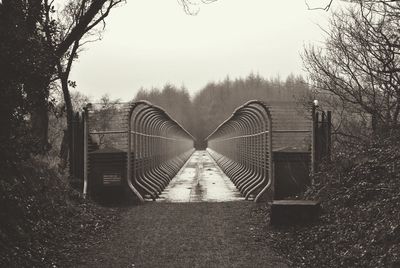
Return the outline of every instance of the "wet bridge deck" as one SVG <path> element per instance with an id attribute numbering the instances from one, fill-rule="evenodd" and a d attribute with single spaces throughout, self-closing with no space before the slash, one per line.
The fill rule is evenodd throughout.
<path id="1" fill-rule="evenodd" d="M 195 151 L 187 162 L 172 180 L 167 188 L 163 192 L 158 201 L 161 202 L 220 202 L 244 200 L 240 193 L 226 175 L 221 170 L 210 156 L 207 151 Z"/>

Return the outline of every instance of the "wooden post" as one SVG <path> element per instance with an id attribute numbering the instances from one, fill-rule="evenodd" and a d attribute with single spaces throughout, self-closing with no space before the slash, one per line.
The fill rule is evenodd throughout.
<path id="1" fill-rule="evenodd" d="M 320 120 L 320 114 L 319 112 L 315 112 L 315 154 L 314 171 L 316 172 L 318 168 L 318 164 L 321 158 L 321 135 L 322 123 Z"/>
<path id="2" fill-rule="evenodd" d="M 331 111 L 328 111 L 327 114 L 327 156 L 330 161 L 331 158 L 331 130 L 332 122 Z"/>
<path id="3" fill-rule="evenodd" d="M 316 136 L 317 122 L 316 109 L 318 105 L 318 101 L 314 100 L 313 104 L 312 105 L 312 136 L 311 155 L 311 174 L 314 174 L 316 170 L 316 142 Z M 314 182 L 312 181 L 311 183 L 313 184 Z"/>
<path id="4" fill-rule="evenodd" d="M 273 147 L 272 138 L 273 140 L 272 131 L 272 119 L 273 118 L 269 117 L 268 142 L 268 147 L 269 161 L 268 165 L 269 165 L 268 175 L 271 182 L 271 194 L 272 200 L 274 199 L 275 195 L 275 172 L 274 168 L 273 151 Z"/>
<path id="5" fill-rule="evenodd" d="M 70 165 L 71 175 L 72 175 L 75 180 L 77 176 L 76 162 L 77 164 L 76 153 L 77 148 L 76 139 L 78 128 L 77 120 L 79 119 L 79 115 L 77 118 L 77 114 L 73 114 L 72 123 L 72 129 L 70 135 L 71 139 L 70 140 L 70 146 L 71 150 L 69 155 L 70 159 Z"/>
<path id="6" fill-rule="evenodd" d="M 84 142 L 83 140 L 84 146 L 84 155 L 83 159 L 84 165 L 84 179 L 83 192 L 83 196 L 85 199 L 87 194 L 88 180 L 88 140 L 89 136 L 88 121 L 88 107 L 87 105 L 84 109 L 84 115 L 83 119 L 84 125 Z"/>
<path id="7" fill-rule="evenodd" d="M 83 111 L 80 113 L 79 122 L 79 142 L 78 146 L 79 150 L 79 177 L 82 182 L 83 182 L 84 168 L 84 162 L 83 164 L 84 158 L 84 141 L 85 139 L 84 134 L 85 114 Z"/>
<path id="8" fill-rule="evenodd" d="M 319 156 L 319 160 L 320 160 L 327 155 L 327 120 L 325 111 L 322 111 L 321 116 L 321 121 L 320 132 L 319 134 L 321 138 L 320 139 L 319 150 L 320 148 Z"/>

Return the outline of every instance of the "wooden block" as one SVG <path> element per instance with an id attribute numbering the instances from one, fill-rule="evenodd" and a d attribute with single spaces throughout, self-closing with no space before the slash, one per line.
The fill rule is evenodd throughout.
<path id="1" fill-rule="evenodd" d="M 317 219 L 320 213 L 321 208 L 319 201 L 299 200 L 276 200 L 272 202 L 271 208 L 271 212 L 270 216 L 271 224 L 276 226 L 281 225 L 287 225 L 304 224 L 309 223 Z"/>

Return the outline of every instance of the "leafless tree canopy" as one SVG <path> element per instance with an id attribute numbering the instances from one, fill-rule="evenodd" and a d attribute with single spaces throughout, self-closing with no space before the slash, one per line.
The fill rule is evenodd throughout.
<path id="1" fill-rule="evenodd" d="M 399 28 L 400 4 L 396 1 L 377 1 L 371 2 L 359 1 L 344 10 L 334 12 L 330 21 L 330 25 L 326 32 L 325 44 L 319 47 L 311 46 L 306 49 L 303 55 L 305 65 L 315 86 L 319 90 L 326 90 L 345 102 L 351 104 L 372 117 L 372 125 L 375 130 L 389 128 L 397 126 L 399 122 L 400 100 L 399 84 L 400 80 L 399 72 Z"/>

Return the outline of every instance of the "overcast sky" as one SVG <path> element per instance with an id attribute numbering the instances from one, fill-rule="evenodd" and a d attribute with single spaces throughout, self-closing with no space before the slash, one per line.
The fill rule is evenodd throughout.
<path id="1" fill-rule="evenodd" d="M 107 93 L 113 98 L 120 98 L 126 101 L 132 99 L 140 88 L 162 87 L 167 82 L 178 86 L 185 85 L 192 95 L 211 81 L 223 80 L 228 74 L 230 78 L 244 77 L 253 72 L 265 77 L 274 77 L 278 75 L 283 79 L 290 73 L 303 74 L 303 70 L 300 55 L 304 45 L 321 41 L 324 35 L 318 25 L 324 26 L 329 16 L 329 12 L 319 10 L 309 11 L 304 1 L 298 0 L 220 0 L 211 4 L 200 6 L 200 12 L 195 16 L 187 15 L 176 0 L 127 0 L 127 3 L 112 11 L 107 20 L 106 30 L 101 41 L 88 44 L 73 68 L 71 79 L 77 82 L 77 90 L 96 99 Z M 312 7 L 324 6 L 329 1 L 321 0 L 307 0 Z"/>

